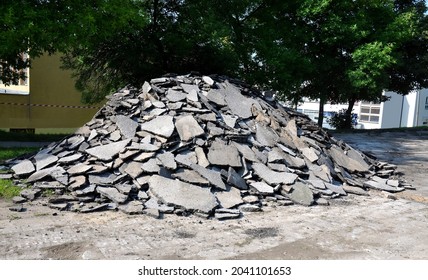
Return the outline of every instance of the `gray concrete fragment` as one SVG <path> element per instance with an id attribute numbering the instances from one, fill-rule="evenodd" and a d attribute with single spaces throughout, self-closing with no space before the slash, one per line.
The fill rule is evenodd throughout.
<path id="1" fill-rule="evenodd" d="M 156 209 L 160 212 L 165 213 L 173 213 L 174 209 L 176 209 L 172 206 L 169 206 L 165 204 L 161 203 L 159 203 L 157 199 L 153 197 L 144 203 L 144 206 L 149 209 Z"/>
<path id="2" fill-rule="evenodd" d="M 238 119 L 238 117 L 225 114 L 221 114 L 222 117 L 226 125 L 232 128 L 234 128 Z"/>
<path id="3" fill-rule="evenodd" d="M 177 165 L 175 161 L 174 154 L 173 154 L 170 152 L 165 152 L 161 154 L 156 155 L 158 156 L 157 157 L 160 161 L 163 166 L 171 170 L 175 170 L 177 167 Z"/>
<path id="4" fill-rule="evenodd" d="M 75 153 L 75 154 L 61 158 L 59 158 L 58 163 L 63 163 L 68 164 L 79 160 L 82 159 L 83 155 L 80 153 Z"/>
<path id="5" fill-rule="evenodd" d="M 368 181 L 363 183 L 364 187 L 380 190 L 391 192 L 399 192 L 404 190 L 404 188 L 400 187 L 392 187 L 392 186 L 374 181 Z"/>
<path id="6" fill-rule="evenodd" d="M 227 93 L 225 96 L 225 100 L 232 113 L 242 118 L 248 118 L 252 116 L 252 109 L 254 105 L 257 109 L 261 109 L 260 104 L 256 100 L 252 98 L 248 98 L 242 95 L 239 89 L 235 86 L 227 82 L 224 85 L 224 89 Z"/>
<path id="7" fill-rule="evenodd" d="M 252 167 L 257 175 L 269 184 L 271 185 L 280 184 L 293 184 L 296 180 L 298 176 L 298 175 L 292 173 L 282 172 L 277 172 L 273 171 L 265 165 L 260 163 L 253 163 Z"/>
<path id="8" fill-rule="evenodd" d="M 197 163 L 197 157 L 195 152 L 187 151 L 186 152 L 179 154 L 178 154 L 175 156 L 175 160 L 176 162 L 188 167 L 193 163 Z"/>
<path id="9" fill-rule="evenodd" d="M 155 158 L 151 158 L 153 159 L 150 159 L 146 162 L 141 165 L 142 170 L 148 173 L 158 173 L 160 170 L 160 168 L 158 164 L 157 165 L 157 160 Z"/>
<path id="10" fill-rule="evenodd" d="M 164 203 L 171 204 L 190 210 L 197 210 L 206 213 L 211 212 L 217 205 L 216 197 L 211 193 L 209 189 L 203 188 L 190 184 L 154 175 L 149 180 L 150 191 Z"/>
<path id="11" fill-rule="evenodd" d="M 311 190 L 306 184 L 300 182 L 296 182 L 293 186 L 293 188 L 292 192 L 288 194 L 288 197 L 294 202 L 305 206 L 309 206 L 313 204 L 314 202 L 313 192 Z"/>
<path id="12" fill-rule="evenodd" d="M 218 192 L 215 194 L 219 202 L 221 207 L 226 208 L 231 208 L 237 205 L 244 203 L 244 201 L 242 200 L 240 191 L 237 189 L 232 187 L 229 191 Z"/>
<path id="13" fill-rule="evenodd" d="M 180 169 L 171 175 L 173 176 L 171 177 L 176 178 L 188 183 L 197 184 L 208 185 L 209 183 L 209 181 L 203 177 L 197 172 L 193 170 L 184 169 Z"/>
<path id="14" fill-rule="evenodd" d="M 168 138 L 171 136 L 174 131 L 175 127 L 174 126 L 173 117 L 171 116 L 158 116 L 152 120 L 147 122 L 142 123 L 140 127 L 141 129 L 142 130 L 147 131 L 156 135 L 159 135 Z"/>
<path id="15" fill-rule="evenodd" d="M 135 135 L 138 125 L 138 123 L 127 116 L 122 115 L 118 115 L 113 118 L 112 118 L 115 122 L 125 139 L 133 138 Z"/>
<path id="16" fill-rule="evenodd" d="M 220 141 L 217 140 L 212 143 L 208 153 L 208 160 L 211 164 L 215 165 L 219 165 L 237 167 L 241 167 L 242 165 L 240 156 L 238 151 L 236 147 L 232 145 L 227 145 Z"/>
<path id="17" fill-rule="evenodd" d="M 106 197 L 115 203 L 120 204 L 125 203 L 126 200 L 127 202 L 128 196 L 119 192 L 116 188 L 112 187 L 97 187 L 96 190 L 101 195 Z"/>
<path id="18" fill-rule="evenodd" d="M 343 188 L 345 192 L 358 195 L 369 196 L 368 192 L 361 188 L 357 187 L 355 187 L 347 185 L 343 185 Z"/>
<path id="19" fill-rule="evenodd" d="M 220 106 L 224 106 L 227 104 L 225 100 L 225 95 L 226 93 L 222 90 L 215 89 L 211 89 L 206 95 L 206 97 L 209 101 L 214 103 Z"/>
<path id="20" fill-rule="evenodd" d="M 181 140 L 186 142 L 196 137 L 204 134 L 204 131 L 195 119 L 191 115 L 187 115 L 176 120 L 175 126 L 179 135 Z"/>
<path id="21" fill-rule="evenodd" d="M 142 164 L 138 162 L 130 162 L 126 167 L 124 170 L 124 172 L 131 176 L 131 177 L 135 179 L 143 173 Z"/>
<path id="22" fill-rule="evenodd" d="M 259 160 L 256 156 L 253 150 L 247 145 L 235 142 L 232 142 L 232 143 L 238 150 L 241 155 L 246 159 L 253 162 L 259 162 Z"/>
<path id="23" fill-rule="evenodd" d="M 58 161 L 58 157 L 57 156 L 41 152 L 36 155 L 35 155 L 34 159 L 36 163 L 36 170 L 38 170 L 38 171 L 56 163 Z"/>
<path id="24" fill-rule="evenodd" d="M 273 147 L 275 146 L 279 139 L 279 137 L 270 127 L 266 127 L 258 123 L 256 125 L 256 139 L 262 146 L 266 146 Z"/>
<path id="25" fill-rule="evenodd" d="M 13 166 L 12 166 L 11 170 L 12 169 L 16 175 L 21 176 L 27 175 L 33 173 L 35 170 L 35 168 L 31 161 L 27 159 L 20 161 L 19 163 Z"/>
<path id="26" fill-rule="evenodd" d="M 118 208 L 121 211 L 127 214 L 133 215 L 136 214 L 142 214 L 143 212 L 144 207 L 143 203 L 139 201 L 133 200 L 134 201 L 130 201 L 124 204 L 119 205 Z"/>
<path id="27" fill-rule="evenodd" d="M 359 162 L 347 156 L 341 149 L 336 146 L 332 146 L 329 150 L 329 152 L 333 160 L 339 165 L 351 172 L 368 172 L 368 169 L 363 165 Z"/>
<path id="28" fill-rule="evenodd" d="M 166 97 L 170 102 L 178 102 L 186 99 L 187 94 L 181 91 L 174 90 L 170 88 L 167 92 Z"/>
<path id="29" fill-rule="evenodd" d="M 41 193 L 41 189 L 25 189 L 20 192 L 20 195 L 28 200 L 32 201 L 33 200 Z"/>
<path id="30" fill-rule="evenodd" d="M 227 183 L 231 184 L 232 185 L 239 189 L 244 190 L 248 189 L 248 185 L 247 185 L 245 180 L 231 167 L 229 167 L 228 172 Z"/>
<path id="31" fill-rule="evenodd" d="M 215 82 L 214 81 L 213 79 L 208 76 L 202 76 L 202 80 L 207 84 L 211 86 L 213 86 Z"/>
<path id="32" fill-rule="evenodd" d="M 302 149 L 301 150 L 302 154 L 312 163 L 318 160 L 318 155 L 317 155 L 312 147 L 306 147 Z"/>
<path id="33" fill-rule="evenodd" d="M 201 147 L 197 147 L 195 148 L 195 152 L 197 159 L 197 163 L 203 167 L 207 167 L 211 164 L 210 163 L 207 158 L 204 151 Z"/>
<path id="34" fill-rule="evenodd" d="M 344 190 L 342 186 L 334 185 L 329 183 L 325 183 L 325 186 L 329 189 L 335 193 L 342 195 L 347 195 L 347 194 Z"/>
<path id="35" fill-rule="evenodd" d="M 103 173 L 95 175 L 89 175 L 88 178 L 90 184 L 101 185 L 113 185 L 113 184 L 117 177 L 118 176 L 112 173 L 104 172 L 106 173 Z"/>
<path id="36" fill-rule="evenodd" d="M 203 177 L 207 179 L 210 183 L 220 189 L 225 190 L 226 190 L 226 186 L 223 181 L 221 177 L 221 173 L 216 171 L 205 168 L 197 164 L 192 163 L 191 165 L 190 163 L 190 168 L 197 172 Z"/>
<path id="37" fill-rule="evenodd" d="M 115 156 L 119 154 L 129 143 L 132 139 L 127 139 L 121 141 L 99 146 L 92 148 L 86 150 L 87 153 L 101 160 L 106 161 L 112 160 Z"/>
<path id="38" fill-rule="evenodd" d="M 153 157 L 155 153 L 153 152 L 145 152 L 147 153 L 142 153 L 133 159 L 135 161 L 143 162 L 147 160 L 148 159 Z"/>
<path id="39" fill-rule="evenodd" d="M 161 215 L 160 217 L 160 211 L 157 209 L 153 208 L 143 209 L 143 214 L 147 215 L 148 216 L 156 219 L 160 219 Z"/>
<path id="40" fill-rule="evenodd" d="M 216 209 L 214 216 L 215 218 L 219 220 L 232 219 L 240 218 L 241 214 L 242 214 L 240 210 L 236 209 L 229 209 L 219 208 L 221 209 Z"/>
<path id="41" fill-rule="evenodd" d="M 256 190 L 259 194 L 264 195 L 270 195 L 274 194 L 274 188 L 270 186 L 264 182 L 263 181 L 261 182 L 253 182 L 250 184 L 251 188 Z"/>
<path id="42" fill-rule="evenodd" d="M 258 196 L 252 195 L 248 195 L 244 197 L 243 196 L 243 201 L 248 204 L 256 203 L 260 201 L 259 200 Z"/>

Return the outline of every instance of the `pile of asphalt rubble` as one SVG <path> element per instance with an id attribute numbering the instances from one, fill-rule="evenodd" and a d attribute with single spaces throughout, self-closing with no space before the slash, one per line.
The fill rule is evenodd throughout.
<path id="1" fill-rule="evenodd" d="M 399 192 L 407 187 L 405 183 L 395 178 L 395 166 L 375 159 L 334 138 L 315 124 L 305 115 L 283 106 L 270 95 L 249 86 L 242 82 L 221 76 L 201 76 L 188 75 L 152 79 L 140 89 L 127 87 L 109 96 L 109 101 L 92 119 L 72 135 L 59 142 L 51 144 L 30 157 L 9 161 L 10 177 L 26 185 L 19 196 L 13 199 L 16 204 L 11 210 L 19 211 L 21 203 L 39 199 L 51 208 L 85 213 L 104 210 L 120 210 L 129 214 L 146 214 L 159 218 L 166 212 L 181 215 L 193 214 L 209 218 L 226 219 L 240 217 L 243 212 L 260 211 L 267 205 L 278 207 L 295 204 L 306 205 L 328 205 L 330 200 L 350 194 L 367 196 L 369 189 L 390 192 Z"/>

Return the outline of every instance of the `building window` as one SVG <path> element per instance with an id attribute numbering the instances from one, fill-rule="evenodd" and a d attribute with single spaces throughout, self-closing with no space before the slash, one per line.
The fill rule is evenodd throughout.
<path id="1" fill-rule="evenodd" d="M 428 110 L 428 97 L 426 97 L 425 110 Z"/>
<path id="2" fill-rule="evenodd" d="M 360 107 L 360 121 L 362 122 L 373 123 L 378 124 L 380 120 L 380 104 L 375 104 L 367 102 L 362 102 L 361 106 Z"/>

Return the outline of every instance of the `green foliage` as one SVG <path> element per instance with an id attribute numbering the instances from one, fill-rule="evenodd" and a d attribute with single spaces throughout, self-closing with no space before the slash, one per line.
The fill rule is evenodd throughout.
<path id="1" fill-rule="evenodd" d="M 11 180 L 8 180 L 0 179 L 0 198 L 9 199 L 14 198 L 12 197 L 17 196 L 20 194 L 21 188 L 17 186 L 15 186 Z"/>
<path id="2" fill-rule="evenodd" d="M 0 37 L 5 43 L 0 45 L 1 80 L 8 82 L 16 81 L 17 72 L 11 71 L 7 64 L 21 70 L 29 62 L 18 55 L 27 50 L 33 58 L 45 52 L 64 52 L 64 67 L 72 70 L 77 81 L 76 86 L 82 91 L 84 102 L 96 102 L 112 91 L 127 84 L 138 86 L 148 79 L 168 73 L 184 74 L 193 71 L 209 74 L 215 73 L 238 76 L 250 83 L 276 90 L 283 99 L 299 100 L 303 97 L 320 98 L 324 101 L 353 103 L 357 100 L 371 100 L 378 99 L 383 89 L 394 90 L 406 95 L 411 89 L 428 86 L 428 23 L 425 2 L 421 0 L 324 0 L 320 1 L 304 0 L 279 1 L 275 0 L 214 0 L 209 2 L 198 0 L 93 0 L 58 1 L 3 0 L 0 7 L 4 14 L 0 19 Z"/>
<path id="3" fill-rule="evenodd" d="M 330 124 L 329 125 L 338 130 L 340 130 L 352 128 L 356 123 L 356 117 L 357 117 L 354 113 L 355 118 L 354 118 L 349 122 L 348 115 L 347 113 L 347 109 L 343 109 L 338 112 L 334 112 L 333 115 L 326 121 Z M 351 123 L 351 127 L 350 126 L 349 124 L 350 122 Z"/>

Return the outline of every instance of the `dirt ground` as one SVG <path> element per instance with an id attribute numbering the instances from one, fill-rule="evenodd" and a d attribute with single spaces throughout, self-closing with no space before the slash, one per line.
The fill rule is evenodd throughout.
<path id="1" fill-rule="evenodd" d="M 261 213 L 246 213 L 242 219 L 225 221 L 207 220 L 196 216 L 182 217 L 166 214 L 163 219 L 157 220 L 144 215 L 129 216 L 119 212 L 106 212 L 83 214 L 55 211 L 37 202 L 25 205 L 27 211 L 18 213 L 9 211 L 10 202 L 0 201 L 0 259 L 373 259 L 428 259 L 428 179 L 426 179 L 428 167 L 428 132 L 383 132 L 385 133 L 337 134 L 337 138 L 342 139 L 361 150 L 370 152 L 379 158 L 398 165 L 398 171 L 403 173 L 408 182 L 418 189 L 397 194 L 394 200 L 379 192 L 371 192 L 371 196 L 365 197 L 352 195 L 332 201 L 331 205 L 310 207 L 296 206 L 264 207 Z"/>

